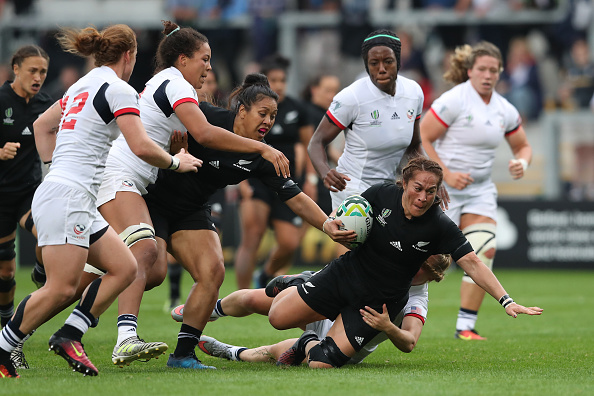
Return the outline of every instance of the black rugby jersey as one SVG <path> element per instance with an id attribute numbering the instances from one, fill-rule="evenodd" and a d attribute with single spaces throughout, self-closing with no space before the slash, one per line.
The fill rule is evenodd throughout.
<path id="1" fill-rule="evenodd" d="M 160 170 L 156 183 L 148 188 L 147 200 L 153 203 L 159 202 L 181 215 L 192 213 L 201 208 L 213 193 L 227 185 L 236 184 L 250 177 L 258 178 L 268 187 L 277 193 L 282 202 L 292 198 L 301 192 L 300 188 L 291 179 L 277 176 L 274 166 L 257 153 L 238 153 L 221 151 L 207 148 L 199 144 L 189 134 L 188 139 L 188 152 L 203 161 L 202 167 L 198 169 L 197 173 L 189 172 L 183 174 L 167 170 Z M 200 107 L 210 124 L 232 131 L 235 114 L 228 110 L 214 106 L 205 102 L 201 102 Z"/>
<path id="2" fill-rule="evenodd" d="M 363 288 L 384 299 L 398 299 L 405 295 L 410 287 L 412 279 L 422 264 L 431 254 L 451 254 L 453 259 L 457 260 L 473 250 L 461 231 L 437 205 L 430 208 L 423 216 L 406 219 L 402 202 L 403 189 L 390 182 L 375 184 L 361 194 L 371 204 L 373 212 L 373 223 L 371 231 L 364 244 L 340 257 L 338 260 L 351 267 L 355 277 L 358 277 Z"/>
<path id="3" fill-rule="evenodd" d="M 301 142 L 299 130 L 304 126 L 310 125 L 310 120 L 309 115 L 302 103 L 297 100 L 290 97 L 286 97 L 283 101 L 278 104 L 278 110 L 274 125 L 267 135 L 266 142 L 283 153 L 290 162 L 290 168 L 291 174 L 295 174 L 295 144 Z"/>
<path id="4" fill-rule="evenodd" d="M 41 181 L 41 165 L 34 138 L 33 123 L 53 102 L 49 95 L 43 92 L 37 94 L 27 102 L 24 98 L 17 95 L 10 85 L 11 81 L 6 81 L 0 88 L 0 148 L 4 147 L 6 142 L 18 142 L 22 145 L 17 151 L 15 158 L 8 160 L 0 160 L 0 192 L 19 192 L 28 190 L 37 186 Z"/>

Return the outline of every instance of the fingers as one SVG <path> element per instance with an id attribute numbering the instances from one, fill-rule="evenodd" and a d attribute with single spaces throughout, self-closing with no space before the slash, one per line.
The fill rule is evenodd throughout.
<path id="1" fill-rule="evenodd" d="M 327 188 L 331 191 L 343 191 L 346 187 L 346 182 L 352 180 L 346 175 L 342 174 L 338 172 L 334 169 L 331 169 L 324 178 L 324 183 Z"/>

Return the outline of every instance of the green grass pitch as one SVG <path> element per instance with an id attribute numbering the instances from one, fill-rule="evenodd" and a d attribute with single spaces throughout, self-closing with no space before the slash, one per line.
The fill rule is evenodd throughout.
<path id="1" fill-rule="evenodd" d="M 313 371 L 305 367 L 283 369 L 270 364 L 254 364 L 221 360 L 196 352 L 203 362 L 219 369 L 210 371 L 175 370 L 166 368 L 166 355 L 146 363 L 136 362 L 122 370 L 110 362 L 115 339 L 117 310 L 114 304 L 102 317 L 98 327 L 89 331 L 83 339 L 87 353 L 100 372 L 99 377 L 85 377 L 71 371 L 63 360 L 49 351 L 47 342 L 50 335 L 62 325 L 70 309 L 40 328 L 24 347 L 31 369 L 20 371 L 21 379 L 3 380 L 0 386 L 2 395 L 294 395 L 565 395 L 594 395 L 594 316 L 594 271 L 528 271 L 496 270 L 496 274 L 508 292 L 520 303 L 528 306 L 537 305 L 545 309 L 543 316 L 510 318 L 496 301 L 488 296 L 480 313 L 477 328 L 489 340 L 482 342 L 467 342 L 454 339 L 454 329 L 459 300 L 460 270 L 449 273 L 444 281 L 430 286 L 429 316 L 416 350 L 409 354 L 400 353 L 389 341 L 384 343 L 363 364 L 334 370 Z M 226 342 L 250 347 L 271 343 L 301 334 L 298 330 L 275 331 L 264 317 L 252 316 L 245 318 L 224 318 L 207 325 L 205 333 Z M 139 320 L 139 335 L 149 341 L 166 341 L 173 351 L 179 326 L 163 310 L 168 291 L 166 284 L 145 294 Z M 34 289 L 29 277 L 29 268 L 17 272 L 17 302 Z M 233 272 L 228 270 L 221 297 L 234 290 L 235 281 Z M 184 272 L 182 293 L 187 293 L 191 285 L 190 276 Z"/>

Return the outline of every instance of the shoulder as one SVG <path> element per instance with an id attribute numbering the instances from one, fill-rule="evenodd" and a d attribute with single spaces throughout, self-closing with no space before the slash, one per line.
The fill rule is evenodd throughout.
<path id="1" fill-rule="evenodd" d="M 38 102 L 42 104 L 51 104 L 55 101 L 48 93 L 44 92 L 39 92 L 35 97 L 36 102 Z"/>
<path id="2" fill-rule="evenodd" d="M 135 89 L 126 82 L 120 79 L 110 81 L 108 87 L 106 91 L 106 95 L 108 93 L 114 95 L 126 95 L 139 96 Z"/>
<path id="3" fill-rule="evenodd" d="M 423 92 L 419 84 L 415 81 L 404 76 L 398 75 L 397 80 L 399 87 L 404 95 L 415 95 L 413 96 L 423 95 Z"/>
<path id="4" fill-rule="evenodd" d="M 208 102 L 200 102 L 199 107 L 207 119 L 209 123 L 217 126 L 221 126 L 224 122 L 234 118 L 234 115 L 231 111 L 224 108 L 218 107 Z"/>

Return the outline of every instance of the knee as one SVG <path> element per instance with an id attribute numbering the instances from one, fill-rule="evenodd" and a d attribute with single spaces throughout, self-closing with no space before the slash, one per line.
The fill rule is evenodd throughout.
<path id="1" fill-rule="evenodd" d="M 138 267 L 138 272 L 146 273 L 150 271 L 154 266 L 157 260 L 158 256 L 158 251 L 156 243 L 152 240 L 148 239 L 150 240 L 142 241 L 134 245 L 131 249 L 137 261 Z"/>
<path id="2" fill-rule="evenodd" d="M 336 344 L 332 337 L 326 336 L 322 341 L 310 349 L 308 361 L 309 366 L 313 368 L 339 368 L 346 364 L 349 361 L 350 357 L 344 354 Z"/>
<path id="3" fill-rule="evenodd" d="M 270 309 L 268 318 L 270 323 L 275 329 L 280 330 L 286 330 L 292 328 L 285 315 L 283 315 L 281 310 L 277 309 L 276 310 L 274 306 Z"/>
<path id="4" fill-rule="evenodd" d="M 167 266 L 159 265 L 156 263 L 151 270 L 147 278 L 145 289 L 147 291 L 152 289 L 162 284 L 167 276 Z"/>
<path id="5" fill-rule="evenodd" d="M 496 249 L 494 248 L 490 248 L 484 253 L 485 257 L 489 259 L 493 259 L 495 255 Z"/>
<path id="6" fill-rule="evenodd" d="M 9 261 L 0 264 L 0 281 L 10 281 L 14 279 L 15 277 L 16 266 L 14 262 L 15 261 Z"/>

